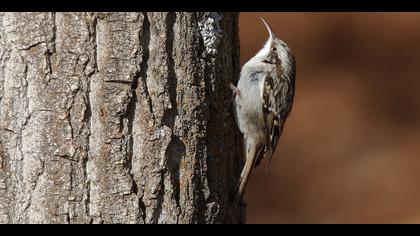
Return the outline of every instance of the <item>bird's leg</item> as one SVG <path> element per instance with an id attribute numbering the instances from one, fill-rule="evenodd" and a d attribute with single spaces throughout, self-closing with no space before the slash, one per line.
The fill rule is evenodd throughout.
<path id="1" fill-rule="evenodd" d="M 234 95 L 240 97 L 240 90 L 234 85 L 230 82 L 226 85 L 233 91 L 233 93 Z"/>

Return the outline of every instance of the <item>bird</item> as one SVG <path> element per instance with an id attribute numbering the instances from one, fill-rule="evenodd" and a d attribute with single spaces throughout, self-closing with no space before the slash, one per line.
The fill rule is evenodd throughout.
<path id="1" fill-rule="evenodd" d="M 240 78 L 236 87 L 231 83 L 229 85 L 234 94 L 233 107 L 235 119 L 243 138 L 245 161 L 234 195 L 233 207 L 236 207 L 238 203 L 244 194 L 245 188 L 253 168 L 257 167 L 266 155 L 269 159 L 268 169 L 269 169 L 274 151 L 275 151 L 286 121 L 292 109 L 295 90 L 296 60 L 294 54 L 287 44 L 276 36 L 273 32 L 269 24 L 261 17 L 261 19 L 268 31 L 269 37 L 263 47 L 257 52 L 255 56 L 248 60 L 243 66 L 240 73 Z"/>

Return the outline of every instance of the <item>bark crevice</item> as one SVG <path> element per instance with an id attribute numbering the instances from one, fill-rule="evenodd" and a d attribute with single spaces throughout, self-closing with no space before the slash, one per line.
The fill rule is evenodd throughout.
<path id="1" fill-rule="evenodd" d="M 174 52 L 174 42 L 175 38 L 174 33 L 174 26 L 176 22 L 176 13 L 168 13 L 166 20 L 166 43 L 165 47 L 167 56 L 168 80 L 168 87 L 169 99 L 171 104 L 171 108 L 166 110 L 162 118 L 163 124 L 169 127 L 172 131 L 171 139 L 169 143 L 165 154 L 167 161 L 167 170 L 170 174 L 175 202 L 178 209 L 180 208 L 180 166 L 181 160 L 185 155 L 185 145 L 179 137 L 177 127 L 175 127 L 175 121 L 178 115 L 178 103 L 177 99 L 178 79 L 175 71 Z"/>
<path id="2" fill-rule="evenodd" d="M 83 96 L 85 105 L 86 106 L 83 118 L 85 127 L 87 130 L 86 144 L 85 146 L 86 150 L 86 154 L 82 161 L 82 166 L 83 172 L 85 193 L 84 194 L 84 201 L 85 213 L 88 220 L 89 218 L 89 223 L 93 222 L 93 218 L 91 216 L 91 184 L 90 177 L 88 171 L 88 163 L 92 158 L 91 148 L 92 140 L 92 98 L 91 94 L 92 90 L 92 79 L 98 71 L 97 54 L 97 27 L 98 21 L 96 15 L 91 15 L 92 19 L 89 28 L 89 33 L 90 43 L 92 46 L 92 59 L 89 59 L 93 65 L 91 65 L 91 71 L 84 73 L 87 75 L 86 80 L 86 88 Z"/>
<path id="3" fill-rule="evenodd" d="M 136 180 L 134 177 L 132 164 L 134 151 L 134 134 L 133 132 L 134 120 L 136 113 L 137 106 L 138 100 L 137 95 L 137 91 L 139 76 L 139 71 L 134 77 L 134 81 L 132 82 L 131 91 L 131 97 L 128 106 L 126 115 L 128 120 L 127 129 L 128 129 L 127 134 L 129 139 L 128 148 L 128 157 L 126 163 L 126 167 L 128 168 L 128 172 L 133 182 L 133 188 L 132 190 L 137 196 L 138 192 L 138 188 Z"/>
<path id="4" fill-rule="evenodd" d="M 135 82 L 132 86 L 136 89 L 133 92 L 136 98 L 134 105 L 137 105 L 137 101 L 140 93 L 143 95 L 143 99 L 146 99 L 147 104 L 149 112 L 149 116 L 153 121 L 154 126 L 155 122 L 153 111 L 151 98 L 148 92 L 147 85 L 147 76 L 149 55 L 150 33 L 150 22 L 146 11 L 141 13 L 143 16 L 142 29 L 139 33 L 139 37 L 141 50 L 141 62 L 139 66 L 139 72 L 135 78 Z M 146 223 L 147 212 L 147 208 L 144 197 L 144 183 L 141 183 L 142 192 L 139 191 L 139 183 L 136 182 L 138 201 L 139 213 L 141 216 L 142 223 Z M 133 132 L 133 124 L 135 120 L 139 122 L 141 121 L 133 116 L 131 126 L 132 134 Z M 134 152 L 134 143 L 132 142 L 132 146 L 129 148 L 133 158 Z M 135 113 L 137 107 L 133 105 L 132 109 Z M 143 168 L 139 171 L 145 172 L 145 166 L 142 164 Z M 141 176 L 141 174 L 137 174 L 137 176 Z M 134 139 L 131 140 L 134 141 Z M 133 175 L 134 178 L 134 172 Z"/>
<path id="5" fill-rule="evenodd" d="M 141 76 L 141 80 L 138 82 L 141 82 L 141 87 L 142 91 L 141 91 L 147 101 L 148 106 L 149 110 L 149 113 L 153 121 L 153 127 L 156 123 L 155 116 L 154 114 L 152 101 L 147 84 L 147 76 L 149 56 L 150 50 L 149 52 L 150 36 L 150 22 L 148 18 L 147 12 L 144 12 L 143 28 L 140 39 L 141 40 L 142 56 L 142 61 L 140 71 Z"/>

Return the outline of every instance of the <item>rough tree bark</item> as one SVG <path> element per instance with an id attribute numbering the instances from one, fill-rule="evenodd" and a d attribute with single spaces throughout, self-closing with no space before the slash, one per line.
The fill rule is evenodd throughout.
<path id="1" fill-rule="evenodd" d="M 244 222 L 245 214 L 241 209 L 230 213 L 229 207 L 240 167 L 241 149 L 231 110 L 231 91 L 224 85 L 225 81 L 236 81 L 239 71 L 238 13 L 0 13 L 0 223 L 221 223 Z"/>

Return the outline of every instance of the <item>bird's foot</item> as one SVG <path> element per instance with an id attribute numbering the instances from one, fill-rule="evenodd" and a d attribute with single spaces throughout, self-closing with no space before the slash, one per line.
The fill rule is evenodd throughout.
<path id="1" fill-rule="evenodd" d="M 240 93 L 241 94 L 239 89 L 234 85 L 233 85 L 230 81 L 228 85 L 229 87 L 233 92 L 234 96 L 236 96 L 240 97 Z"/>

